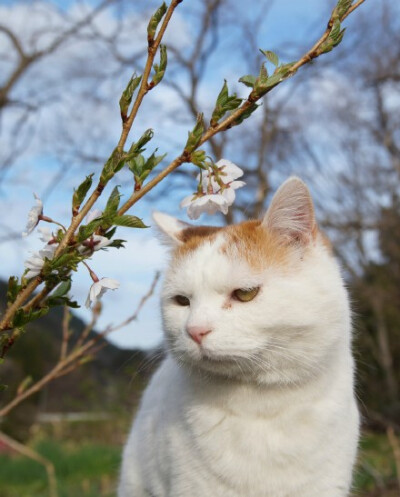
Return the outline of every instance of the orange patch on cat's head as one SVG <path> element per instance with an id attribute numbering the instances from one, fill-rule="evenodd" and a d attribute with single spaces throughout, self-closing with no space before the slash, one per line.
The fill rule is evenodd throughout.
<path id="1" fill-rule="evenodd" d="M 240 259 L 245 260 L 249 265 L 255 269 L 261 269 L 267 265 L 272 265 L 283 266 L 287 264 L 289 257 L 290 248 L 284 245 L 277 234 L 270 232 L 262 226 L 261 220 L 251 220 L 232 226 L 227 227 L 224 233 L 226 241 L 220 250 L 233 261 Z"/>
<path id="2" fill-rule="evenodd" d="M 289 249 L 283 245 L 276 234 L 270 233 L 264 228 L 259 220 L 251 220 L 235 225 L 224 227 L 209 227 L 205 226 L 195 227 L 189 227 L 183 230 L 179 236 L 181 243 L 175 249 L 174 256 L 177 260 L 196 250 L 204 243 L 212 243 L 218 234 L 223 235 L 223 244 L 217 249 L 234 262 L 238 260 L 244 260 L 252 267 L 256 269 L 260 269 L 267 265 L 284 265 L 288 259 Z"/>
<path id="3" fill-rule="evenodd" d="M 184 243 L 181 243 L 175 248 L 174 255 L 177 258 L 184 256 L 190 252 L 194 251 L 201 245 L 207 242 L 213 241 L 218 233 L 224 229 L 219 227 L 201 226 L 197 227 L 191 226 L 182 230 L 179 235 L 179 240 Z"/>

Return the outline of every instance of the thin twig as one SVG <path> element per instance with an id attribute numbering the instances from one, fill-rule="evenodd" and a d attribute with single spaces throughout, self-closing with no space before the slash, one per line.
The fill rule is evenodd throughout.
<path id="1" fill-rule="evenodd" d="M 53 463 L 32 449 L 27 446 L 20 443 L 2 432 L 0 432 L 0 439 L 9 447 L 19 453 L 27 457 L 36 461 L 44 466 L 46 470 L 48 479 L 49 487 L 49 493 L 50 497 L 58 497 L 57 484 L 55 470 Z"/>
<path id="2" fill-rule="evenodd" d="M 133 314 L 118 325 L 112 327 L 108 327 L 103 331 L 99 333 L 88 341 L 83 343 L 79 338 L 76 346 L 68 352 L 63 340 L 61 346 L 60 358 L 56 365 L 42 378 L 25 390 L 16 395 L 9 403 L 0 409 L 0 418 L 5 416 L 14 408 L 27 398 L 41 390 L 45 385 L 54 380 L 71 372 L 81 365 L 83 361 L 87 358 L 89 354 L 93 354 L 96 346 L 98 346 L 98 342 L 102 340 L 111 333 L 127 325 L 138 318 L 140 312 L 145 304 L 152 295 L 160 277 L 160 273 L 156 272 L 148 292 L 141 298 Z M 96 322 L 99 313 L 94 310 L 92 321 L 82 332 L 86 339 Z M 64 314 L 63 327 L 65 324 L 65 316 Z M 63 328 L 63 334 L 65 333 Z"/>

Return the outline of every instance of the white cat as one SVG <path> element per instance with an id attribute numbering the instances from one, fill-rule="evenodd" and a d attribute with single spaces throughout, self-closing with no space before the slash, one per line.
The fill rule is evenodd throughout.
<path id="1" fill-rule="evenodd" d="M 349 492 L 358 439 L 359 419 L 353 388 L 354 367 L 351 352 L 351 322 L 348 297 L 329 244 L 316 226 L 311 197 L 304 183 L 293 176 L 280 187 L 262 221 L 250 221 L 224 228 L 192 227 L 164 214 L 156 213 L 153 218 L 173 243 L 172 261 L 166 275 L 162 299 L 164 325 L 168 355 L 148 386 L 124 451 L 119 497 L 346 497 Z"/>

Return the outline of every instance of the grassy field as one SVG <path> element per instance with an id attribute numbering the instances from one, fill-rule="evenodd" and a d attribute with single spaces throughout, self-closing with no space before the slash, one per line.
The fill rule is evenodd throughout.
<path id="1" fill-rule="evenodd" d="M 101 444 L 90 441 L 80 443 L 76 442 L 55 441 L 47 438 L 36 441 L 32 447 L 49 460 L 54 463 L 58 482 L 59 497 L 115 497 L 115 490 L 121 451 L 119 446 Z M 361 445 L 360 460 L 356 474 L 356 487 L 354 495 L 361 497 L 393 497 L 399 495 L 399 490 L 396 486 L 395 466 L 391 449 L 386 437 L 382 435 L 374 435 L 370 434 L 364 436 Z M 42 465 L 23 457 L 12 455 L 0 455 L 0 497 L 45 497 L 49 495 L 46 473 Z"/>

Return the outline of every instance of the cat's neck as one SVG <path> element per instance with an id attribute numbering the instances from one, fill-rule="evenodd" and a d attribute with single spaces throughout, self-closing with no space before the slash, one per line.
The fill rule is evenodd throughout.
<path id="1" fill-rule="evenodd" d="M 320 399 L 328 397 L 334 397 L 344 389 L 351 391 L 352 384 L 349 380 L 353 373 L 353 361 L 348 347 L 338 347 L 336 353 L 332 355 L 323 368 L 317 374 L 297 383 L 275 383 L 243 381 L 239 379 L 225 377 L 211 374 L 177 365 L 173 359 L 182 390 L 182 394 L 192 399 L 194 403 L 206 404 L 238 415 L 267 416 L 273 416 L 277 415 L 293 403 L 300 403 L 305 405 L 314 403 Z"/>

